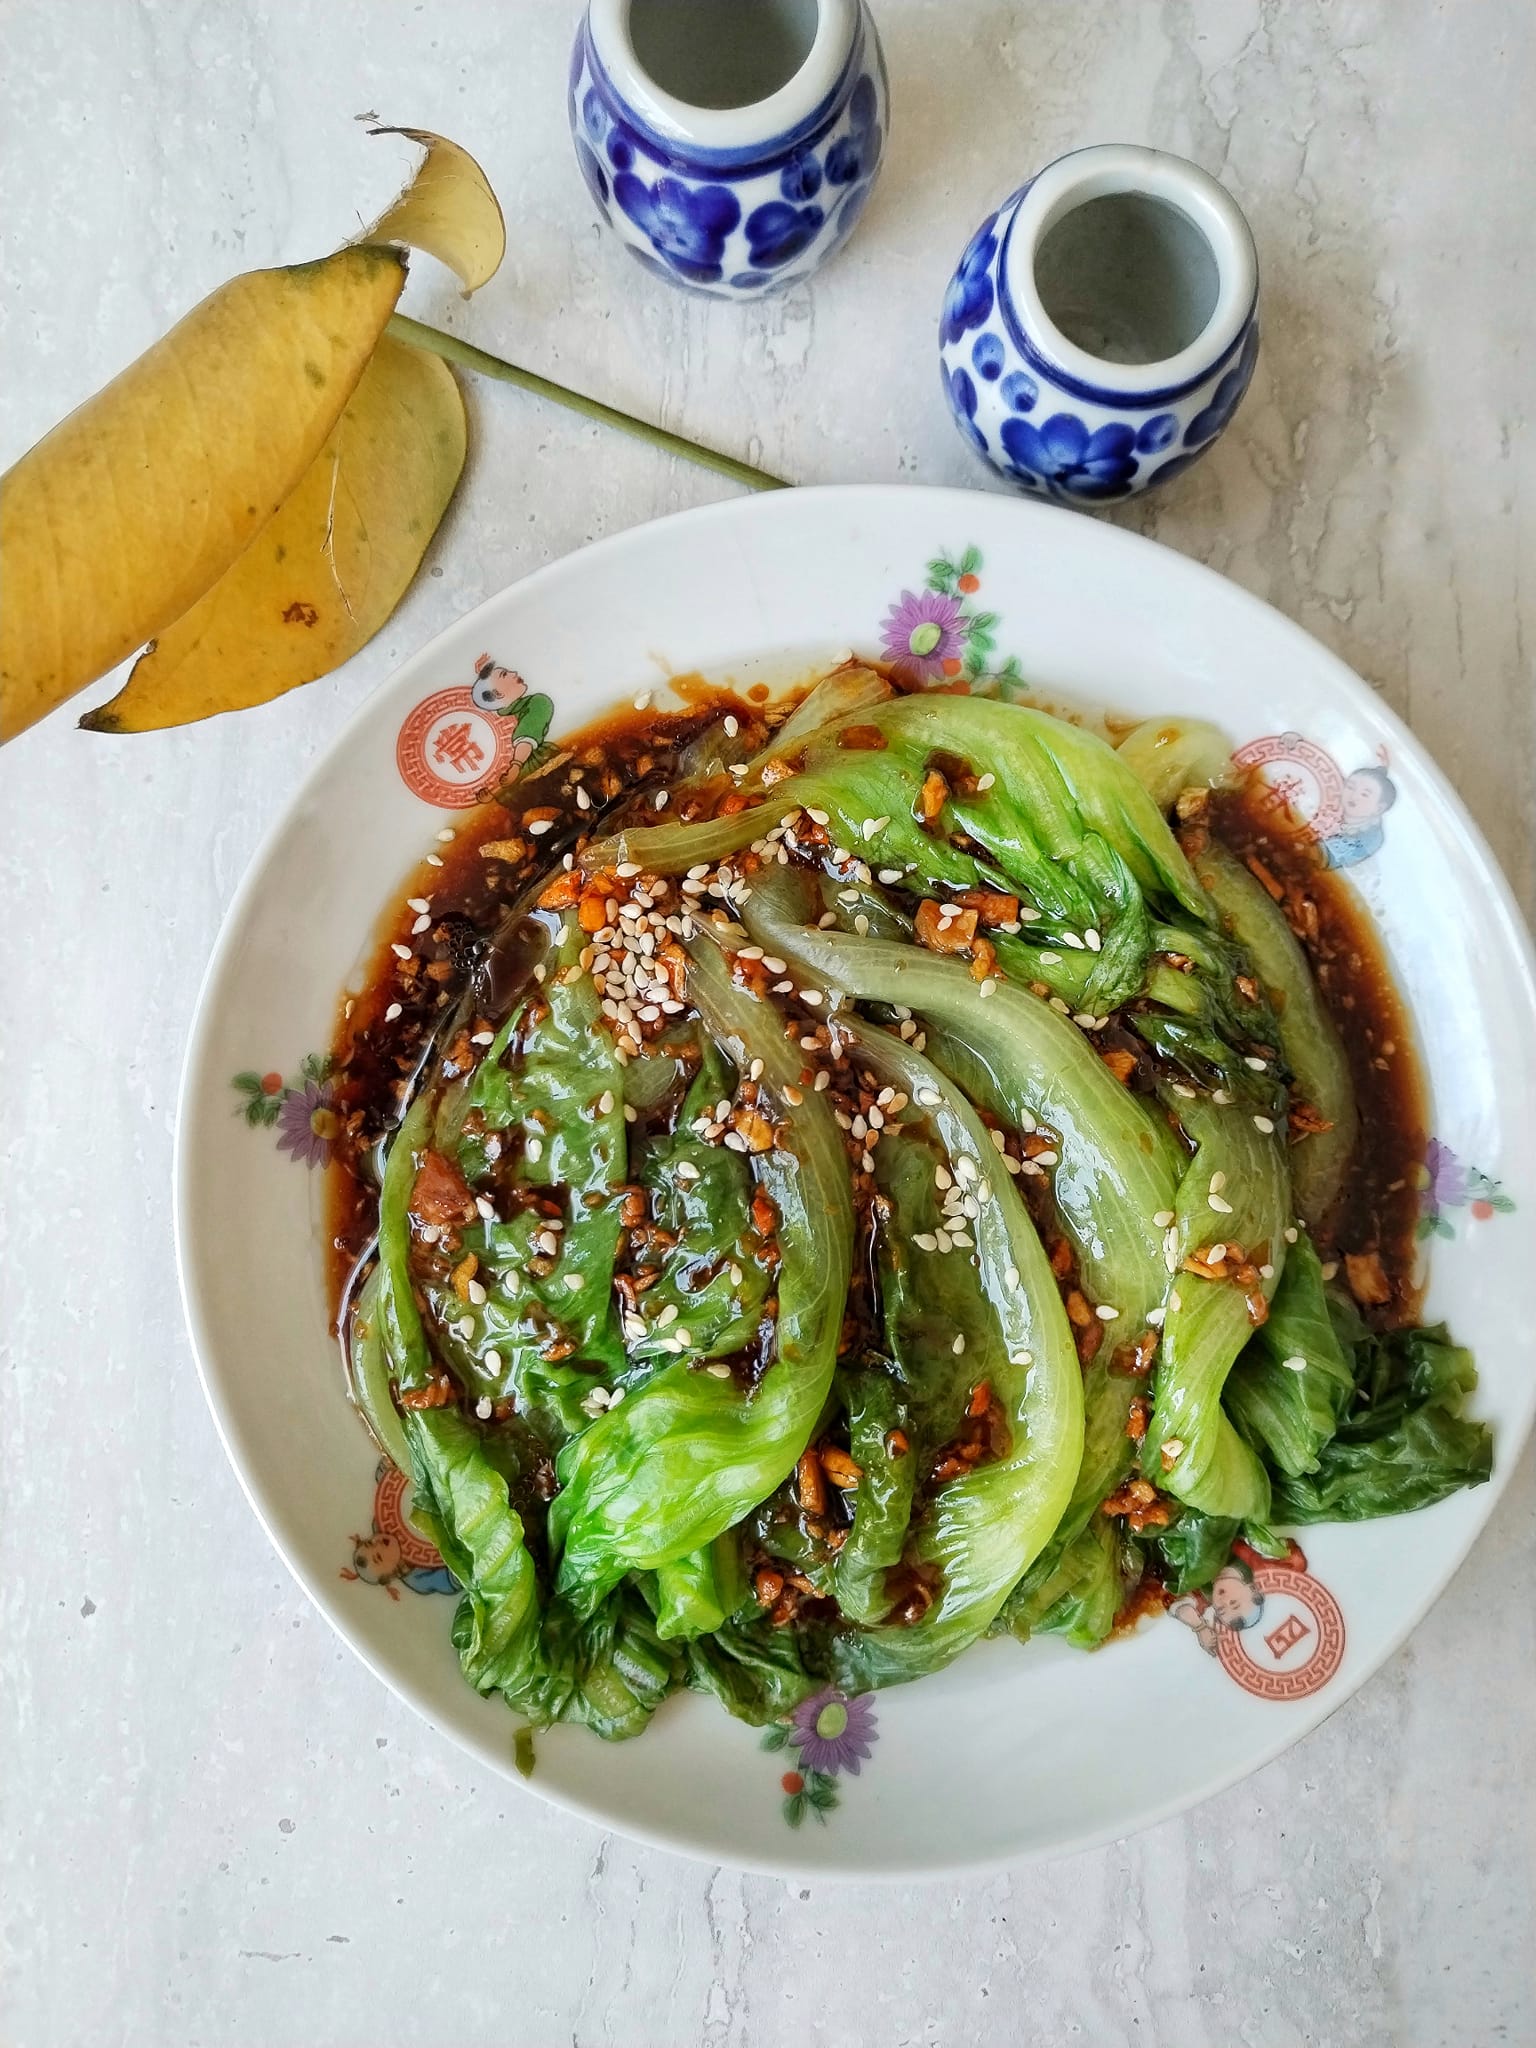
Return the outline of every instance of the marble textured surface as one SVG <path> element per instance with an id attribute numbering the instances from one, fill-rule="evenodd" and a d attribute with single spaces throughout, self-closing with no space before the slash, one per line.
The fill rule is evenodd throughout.
<path id="1" fill-rule="evenodd" d="M 67 710 L 0 754 L 0 869 L 10 937 L 0 995 L 6 1113 L 0 1397 L 0 2037 L 13 2044 L 351 2044 L 406 2036 L 467 2044 L 1136 2043 L 1142 2048 L 1477 2048 L 1532 2043 L 1536 1469 L 1530 1456 L 1451 1591 L 1389 1667 L 1292 1754 L 1186 1818 L 1101 1852 L 966 1884 L 812 1888 L 706 1870 L 602 1836 L 470 1768 L 343 1653 L 277 1565 L 222 1456 L 197 1388 L 175 1290 L 167 1189 L 179 1058 L 205 957 L 244 864 L 315 752 L 396 660 L 486 593 L 590 538 L 723 493 L 720 481 L 501 388 L 472 386 L 474 464 L 419 582 L 388 629 L 339 676 L 237 720 L 122 743 L 79 735 Z M 217 0 L 4 0 L 0 92 L 0 463 L 12 458 L 231 270 L 323 252 L 390 187 L 398 160 L 349 124 L 360 110 L 449 130 L 479 154 L 508 206 L 511 250 L 502 276 L 469 307 L 422 263 L 410 309 L 796 479 L 991 482 L 958 441 L 937 391 L 932 332 L 943 281 L 973 224 L 1028 168 L 1086 140 L 1141 140 L 1189 153 L 1225 180 L 1250 214 L 1265 270 L 1265 347 L 1251 397 L 1219 450 L 1163 499 L 1114 515 L 1218 566 L 1318 634 L 1404 712 L 1459 785 L 1531 909 L 1536 525 L 1528 99 L 1536 16 L 1513 0 L 1406 8 L 1381 0 L 880 0 L 895 114 L 885 177 L 850 250 L 812 286 L 746 309 L 673 295 L 600 235 L 568 151 L 561 95 L 575 0 Z"/>

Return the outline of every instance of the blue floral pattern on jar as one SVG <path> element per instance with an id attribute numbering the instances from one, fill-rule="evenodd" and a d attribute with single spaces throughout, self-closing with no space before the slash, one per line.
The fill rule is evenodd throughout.
<path id="1" fill-rule="evenodd" d="M 848 64 L 834 92 L 794 133 L 743 151 L 712 150 L 687 157 L 678 143 L 651 131 L 602 69 L 584 19 L 573 48 L 567 103 L 573 142 L 583 181 L 602 217 L 645 268 L 687 289 L 728 297 L 751 297 L 808 275 L 847 239 L 867 203 L 882 157 L 889 111 L 885 65 L 873 21 L 863 7 Z"/>
<path id="2" fill-rule="evenodd" d="M 1079 386 L 1053 366 L 1042 345 L 1026 348 L 1018 312 L 1009 300 L 1002 268 L 1008 229 L 1028 184 L 981 222 L 962 253 L 946 290 L 938 326 L 944 394 L 958 429 L 972 448 L 1017 489 L 1080 506 L 1106 505 L 1184 473 L 1226 428 L 1249 386 L 1259 352 L 1257 308 L 1218 359 L 1174 389 L 1145 393 L 1114 388 L 1116 365 L 1105 363 L 1103 388 Z"/>

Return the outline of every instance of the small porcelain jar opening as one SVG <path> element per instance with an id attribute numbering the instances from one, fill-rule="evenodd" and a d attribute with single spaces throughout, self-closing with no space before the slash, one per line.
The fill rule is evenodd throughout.
<path id="1" fill-rule="evenodd" d="M 1002 253 L 1003 280 L 1018 325 L 1068 378 L 1132 398 L 1183 385 L 1226 354 L 1253 311 L 1257 282 L 1257 258 L 1246 218 L 1222 186 L 1196 166 L 1165 152 L 1130 146 L 1101 146 L 1074 153 L 1050 165 L 1026 191 L 1008 229 Z"/>
<path id="2" fill-rule="evenodd" d="M 697 160 L 712 152 L 727 156 L 777 140 L 800 127 L 836 88 L 857 26 L 858 0 L 739 0 L 724 8 L 719 0 L 590 0 L 588 15 L 594 50 L 610 79 L 646 126 Z"/>
<path id="3" fill-rule="evenodd" d="M 807 276 L 849 236 L 869 196 L 880 162 L 888 118 L 888 87 L 879 40 L 864 0 L 591 0 L 572 54 L 569 112 L 578 165 L 603 218 L 638 261 L 674 285 L 722 297 L 745 298 Z"/>
<path id="4" fill-rule="evenodd" d="M 957 425 L 974 448 L 1015 487 L 1079 505 L 1112 502 L 1182 474 L 1224 431 L 1250 382 L 1258 351 L 1258 263 L 1247 223 L 1232 197 L 1207 173 L 1175 156 L 1133 145 L 1086 148 L 1051 164 L 1013 194 L 976 229 L 949 284 L 940 323 L 940 354 L 945 393 Z"/>

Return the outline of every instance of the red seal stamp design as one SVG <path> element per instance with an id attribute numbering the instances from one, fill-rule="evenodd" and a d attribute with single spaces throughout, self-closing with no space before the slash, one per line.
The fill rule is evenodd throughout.
<path id="1" fill-rule="evenodd" d="M 353 1535 L 351 1563 L 340 1570 L 342 1579 L 383 1587 L 392 1600 L 398 1600 L 400 1586 L 417 1593 L 457 1593 L 459 1588 L 438 1552 L 410 1520 L 410 1481 L 386 1457 L 377 1466 L 371 1529 Z"/>
<path id="2" fill-rule="evenodd" d="M 514 759 L 515 728 L 512 722 L 480 707 L 467 686 L 439 690 L 418 704 L 404 721 L 397 740 L 396 759 L 402 779 L 415 795 L 436 808 L 471 808 L 505 779 Z"/>
<path id="3" fill-rule="evenodd" d="M 1254 1623 L 1239 1630 L 1222 1629 L 1216 1650 L 1222 1667 L 1245 1690 L 1263 1699 L 1300 1700 L 1320 1690 L 1336 1673 L 1343 1659 L 1346 1635 L 1342 1612 L 1332 1594 L 1307 1572 L 1265 1564 L 1253 1572 L 1253 1586 L 1262 1608 Z"/>
<path id="4" fill-rule="evenodd" d="M 1334 759 L 1327 752 L 1295 731 L 1258 738 L 1234 752 L 1233 763 L 1255 775 L 1264 785 L 1257 804 L 1272 829 L 1281 834 L 1322 841 L 1339 833 L 1344 821 L 1344 778 Z"/>
<path id="5" fill-rule="evenodd" d="M 430 1567 L 440 1565 L 442 1561 L 438 1552 L 421 1534 L 409 1519 L 407 1499 L 411 1484 L 406 1476 L 391 1464 L 386 1466 L 381 1462 L 374 1502 L 374 1523 L 379 1534 L 391 1538 L 399 1548 L 402 1561 L 408 1567 Z"/>
<path id="6" fill-rule="evenodd" d="M 1217 1574 L 1208 1594 L 1186 1595 L 1173 1603 L 1171 1615 L 1191 1629 L 1200 1645 L 1236 1683 L 1256 1697 L 1273 1700 L 1301 1700 L 1320 1690 L 1339 1671 L 1347 1636 L 1342 1613 L 1332 1593 L 1307 1571 L 1302 1553 L 1293 1545 L 1293 1556 L 1281 1561 L 1263 1561 L 1243 1545 Z"/>

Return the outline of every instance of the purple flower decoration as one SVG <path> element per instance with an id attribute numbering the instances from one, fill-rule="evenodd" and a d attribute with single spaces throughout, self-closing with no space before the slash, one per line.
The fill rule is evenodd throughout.
<path id="1" fill-rule="evenodd" d="M 1431 1138 L 1426 1148 L 1424 1170 L 1427 1177 L 1421 1196 L 1421 1207 L 1425 1213 L 1435 1215 L 1443 1207 L 1460 1207 L 1468 1199 L 1468 1186 L 1466 1173 L 1453 1151 L 1438 1140 Z"/>
<path id="2" fill-rule="evenodd" d="M 900 602 L 892 606 L 881 628 L 883 647 L 900 674 L 910 682 L 923 683 L 957 670 L 946 669 L 946 663 L 958 661 L 964 645 L 964 616 L 961 601 L 944 593 L 903 591 Z"/>
<path id="3" fill-rule="evenodd" d="M 278 1115 L 278 1148 L 312 1168 L 329 1162 L 341 1122 L 332 1105 L 332 1091 L 330 1083 L 309 1079 L 302 1088 L 287 1090 Z"/>
<path id="4" fill-rule="evenodd" d="M 833 1774 L 845 1769 L 850 1775 L 859 1775 L 861 1762 L 869 1757 L 878 1735 L 873 1703 L 869 1694 L 852 1697 L 830 1686 L 802 1703 L 792 1714 L 789 1741 L 798 1749 L 802 1765 L 809 1771 Z"/>

